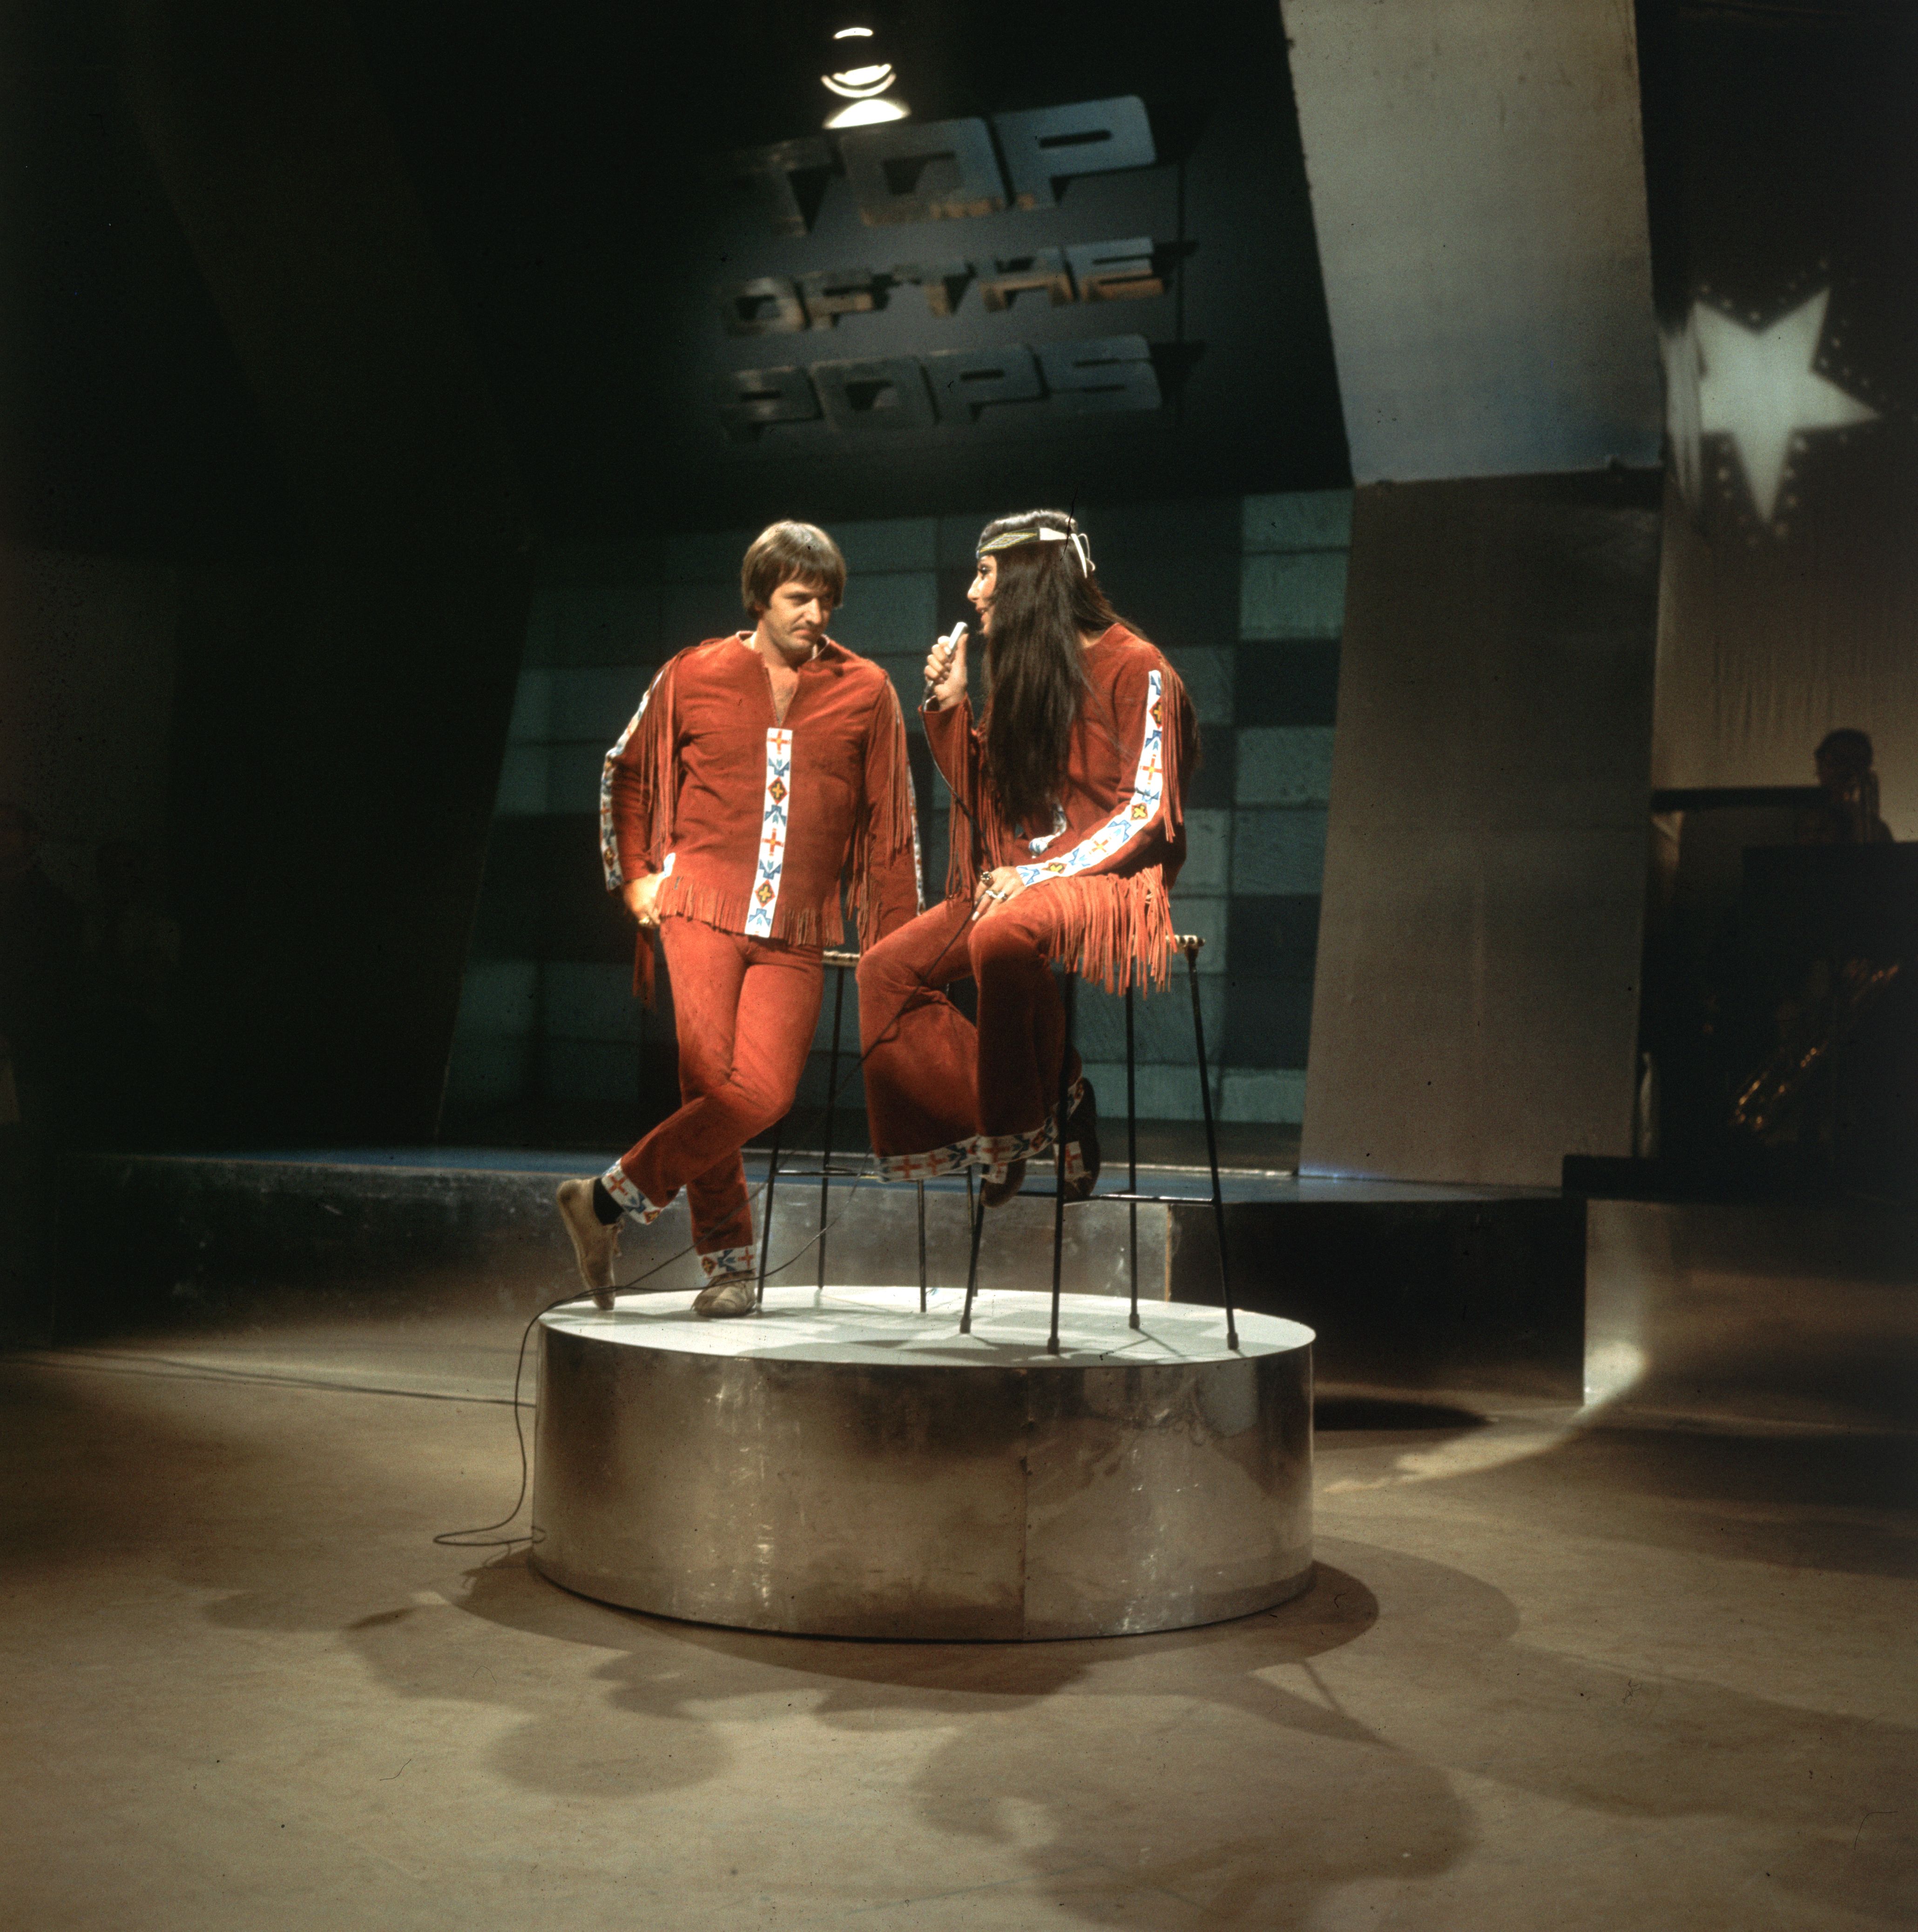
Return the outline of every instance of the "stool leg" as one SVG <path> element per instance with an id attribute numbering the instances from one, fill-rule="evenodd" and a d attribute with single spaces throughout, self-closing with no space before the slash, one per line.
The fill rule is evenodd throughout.
<path id="1" fill-rule="evenodd" d="M 985 1210 L 983 1188 L 980 1189 L 971 1213 L 970 1251 L 966 1287 L 960 1332 L 968 1335 L 971 1331 L 972 1311 L 976 1289 L 980 1246 Z M 973 1193 L 968 1174 L 969 1201 Z"/>
<path id="2" fill-rule="evenodd" d="M 823 1136 L 820 1180 L 817 1293 L 823 1297 L 826 1279 L 826 1253 L 831 1163 L 835 1124 L 844 994 L 846 974 L 844 968 L 835 968 L 836 981 L 829 1066 L 829 1093 Z"/>
<path id="3" fill-rule="evenodd" d="M 781 1132 L 784 1122 L 783 1119 L 775 1126 L 769 1158 L 767 1181 L 762 1206 L 762 1231 L 756 1294 L 756 1306 L 763 1306 L 773 1215 L 774 1192 L 776 1182 Z"/>
<path id="4" fill-rule="evenodd" d="M 1204 1040 L 1200 986 L 1197 972 L 1197 950 L 1193 948 L 1187 955 L 1201 1098 L 1209 1157 L 1222 1300 L 1226 1314 L 1227 1347 L 1236 1351 L 1239 1345 L 1230 1286 L 1225 1216 Z"/>
<path id="5" fill-rule="evenodd" d="M 1062 1258 L 1063 1216 L 1066 1184 L 1067 1120 L 1070 1084 L 1069 1067 L 1072 1054 L 1076 977 L 1069 970 L 1065 974 L 1063 989 L 1064 1024 L 1055 1124 L 1055 1196 L 1050 1321 L 1047 1348 L 1053 1354 L 1060 1353 L 1059 1313 Z"/>
<path id="6" fill-rule="evenodd" d="M 919 1293 L 919 1310 L 922 1314 L 927 1311 L 928 1295 L 925 1212 L 925 1184 L 922 1181 L 916 1184 L 916 1196 Z"/>
<path id="7" fill-rule="evenodd" d="M 1125 990 L 1125 1034 L 1128 1129 L 1128 1192 L 1136 1196 L 1137 1191 L 1134 988 L 1129 979 Z M 1128 1259 L 1131 1300 L 1129 1324 L 1134 1330 L 1140 1327 L 1138 1305 L 1137 1202 L 1128 1201 Z"/>

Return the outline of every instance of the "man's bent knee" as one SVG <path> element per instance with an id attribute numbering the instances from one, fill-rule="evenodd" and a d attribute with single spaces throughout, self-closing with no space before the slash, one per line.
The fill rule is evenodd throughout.
<path id="1" fill-rule="evenodd" d="M 726 1088 L 724 1097 L 743 1142 L 769 1130 L 790 1112 L 797 1098 L 797 1080 L 781 1084 L 764 1080 L 743 1080 L 736 1078 Z"/>

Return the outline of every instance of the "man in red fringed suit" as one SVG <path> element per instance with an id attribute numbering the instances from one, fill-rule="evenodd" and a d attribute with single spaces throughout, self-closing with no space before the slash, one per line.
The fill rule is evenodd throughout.
<path id="1" fill-rule="evenodd" d="M 1065 515 L 1043 510 L 996 520 L 983 532 L 971 597 L 987 643 L 987 714 L 975 724 L 966 698 L 964 632 L 934 649 L 923 712 L 929 744 L 954 797 L 946 900 L 865 952 L 859 974 L 870 1131 L 886 1178 L 915 1179 L 975 1165 L 985 1169 L 985 1199 L 997 1206 L 1019 1191 L 1026 1158 L 1053 1146 L 1064 1032 L 1062 1005 L 1049 969 L 1058 962 L 1115 991 L 1137 976 L 1163 984 L 1173 932 L 1167 895 L 1185 856 L 1182 791 L 1199 754 L 1197 729 L 1179 678 L 1160 652 L 1121 622 L 1095 582 L 1086 541 Z M 1089 1194 L 1098 1166 L 1095 1102 L 1074 1058 L 1066 1136 L 1069 1183 Z M 977 1028 L 938 989 L 969 975 L 977 984 Z"/>
<path id="2" fill-rule="evenodd" d="M 557 1198 L 586 1283 L 599 1306 L 611 1307 L 619 1225 L 626 1214 L 649 1222 L 685 1186 L 706 1284 L 693 1307 L 705 1316 L 744 1315 L 753 1306 L 756 1269 L 741 1147 L 789 1111 L 814 1034 L 822 995 L 822 948 L 841 940 L 841 875 L 850 869 L 846 900 L 868 946 L 913 917 L 921 903 L 917 830 L 903 718 L 891 683 L 881 668 L 832 641 L 825 626 L 844 592 L 845 562 L 830 537 L 811 525 L 782 521 L 764 530 L 745 554 L 741 589 L 756 628 L 688 647 L 662 668 L 606 762 L 601 789 L 602 854 L 609 890 L 618 892 L 642 929 L 635 977 L 650 994 L 653 933 L 664 946 L 673 990 L 683 1105 L 598 1178 L 562 1183 Z"/>

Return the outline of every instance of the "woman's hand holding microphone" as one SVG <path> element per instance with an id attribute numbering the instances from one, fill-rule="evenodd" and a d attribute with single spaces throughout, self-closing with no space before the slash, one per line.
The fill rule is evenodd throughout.
<path id="1" fill-rule="evenodd" d="M 925 670 L 925 688 L 922 708 L 934 711 L 943 710 L 959 700 L 966 692 L 966 626 L 962 622 L 937 640 L 926 661 Z"/>
<path id="2" fill-rule="evenodd" d="M 925 666 L 925 690 L 922 706 L 927 710 L 941 711 L 958 702 L 966 693 L 966 626 L 962 622 L 936 640 Z M 975 920 L 987 919 L 1026 888 L 1024 882 L 1012 867 L 992 868 L 982 874 L 975 890 Z"/>

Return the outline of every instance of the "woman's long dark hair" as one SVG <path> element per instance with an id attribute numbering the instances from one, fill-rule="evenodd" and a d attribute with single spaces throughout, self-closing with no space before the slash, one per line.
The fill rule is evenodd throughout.
<path id="1" fill-rule="evenodd" d="M 986 652 L 985 766 L 989 783 L 1004 814 L 1033 835 L 1049 830 L 1068 763 L 1071 730 L 1088 688 L 1082 660 L 1081 634 L 1099 635 L 1120 620 L 1071 542 L 1033 540 L 993 553 L 997 569 Z M 1068 533 L 1076 527 L 1070 517 L 1053 510 L 1037 510 L 995 519 L 981 532 L 980 544 L 1008 532 L 1045 526 Z"/>

